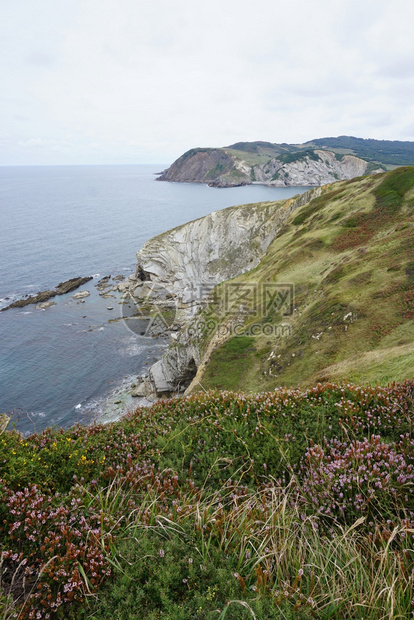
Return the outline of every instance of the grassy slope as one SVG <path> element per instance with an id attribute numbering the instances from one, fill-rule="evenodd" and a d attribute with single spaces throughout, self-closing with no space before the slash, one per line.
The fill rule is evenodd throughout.
<path id="1" fill-rule="evenodd" d="M 279 157 L 291 153 L 295 153 L 308 150 L 325 148 L 339 155 L 351 154 L 371 162 L 381 163 L 391 170 L 393 166 L 410 165 L 414 164 L 414 142 L 408 142 L 364 139 L 345 136 L 334 138 L 324 138 L 312 140 L 303 144 L 276 144 L 261 142 L 242 142 L 223 148 L 224 151 L 252 165 L 263 163 L 270 158 Z"/>
<path id="2" fill-rule="evenodd" d="M 307 386 L 318 380 L 347 380 L 385 383 L 413 376 L 414 362 L 414 168 L 400 168 L 393 172 L 334 184 L 325 188 L 321 197 L 295 211 L 256 269 L 234 280 L 240 283 L 278 282 L 294 284 L 296 312 L 286 320 L 292 327 L 292 337 L 280 339 L 275 336 L 232 338 L 215 351 L 201 381 L 204 388 L 244 389 L 255 391 L 283 386 Z M 265 322 L 280 322 L 283 318 L 276 314 L 265 318 Z"/>

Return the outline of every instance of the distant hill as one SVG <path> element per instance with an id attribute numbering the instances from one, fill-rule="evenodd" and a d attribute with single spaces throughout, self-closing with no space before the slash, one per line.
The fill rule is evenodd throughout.
<path id="1" fill-rule="evenodd" d="M 321 147 L 333 150 L 337 152 L 343 150 L 369 161 L 374 161 L 392 165 L 414 165 L 414 142 L 367 139 L 363 139 L 350 136 L 340 136 L 336 138 L 326 138 L 318 139 L 305 143 L 305 146 L 312 147 Z"/>
<path id="2" fill-rule="evenodd" d="M 403 165 L 414 165 L 414 142 L 393 141 L 364 139 L 347 136 L 341 136 L 334 138 L 324 138 L 312 140 L 303 144 L 280 144 L 262 141 L 248 142 L 239 142 L 222 148 L 195 148 L 186 152 L 159 176 L 158 180 L 180 182 L 197 182 L 219 187 L 228 187 L 258 183 L 274 186 L 319 186 L 339 180 L 344 180 Z"/>

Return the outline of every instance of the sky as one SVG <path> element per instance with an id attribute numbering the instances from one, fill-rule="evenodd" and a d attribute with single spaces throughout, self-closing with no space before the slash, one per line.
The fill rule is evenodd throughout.
<path id="1" fill-rule="evenodd" d="M 123 164 L 169 164 L 192 147 L 220 147 L 239 141 L 263 140 L 273 142 L 301 143 L 314 138 L 343 135 L 390 140 L 414 140 L 414 0 L 155 0 L 0 0 L 0 165 Z"/>

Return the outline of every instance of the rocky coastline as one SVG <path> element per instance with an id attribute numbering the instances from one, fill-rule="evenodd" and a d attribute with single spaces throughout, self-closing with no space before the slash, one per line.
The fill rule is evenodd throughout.
<path id="1" fill-rule="evenodd" d="M 199 311 L 205 307 L 216 285 L 251 270 L 258 264 L 286 220 L 293 211 L 321 194 L 323 189 L 318 187 L 284 201 L 246 205 L 224 209 L 175 228 L 149 240 L 138 253 L 135 273 L 117 286 L 125 302 L 136 309 L 131 315 L 145 317 L 149 323 L 149 330 L 147 334 L 154 337 L 158 334 L 169 335 L 170 343 L 163 357 L 149 368 L 148 375 L 136 386 L 132 395 L 136 397 L 151 399 L 176 396 L 184 393 L 197 376 L 197 372 L 220 341 L 220 335 L 216 334 L 205 349 L 192 326 L 197 319 Z"/>
<path id="2" fill-rule="evenodd" d="M 315 188 L 284 201 L 251 204 L 228 208 L 187 223 L 150 239 L 138 252 L 135 273 L 128 277 L 105 275 L 95 285 L 99 295 L 110 303 L 107 310 L 113 310 L 115 303 L 121 308 L 120 316 L 110 318 L 108 322 L 123 321 L 132 332 L 154 339 L 165 338 L 165 351 L 162 357 L 150 365 L 147 371 L 135 376 L 108 399 L 99 421 L 108 422 L 121 417 L 126 407 L 150 405 L 160 398 L 169 398 L 184 394 L 219 341 L 213 337 L 206 351 L 195 333 L 191 329 L 192 323 L 205 306 L 215 286 L 256 267 L 292 211 L 320 194 L 322 188 Z M 53 297 L 75 291 L 93 277 L 78 277 L 62 282 L 52 290 L 47 290 L 18 300 L 1 310 L 36 304 L 43 309 L 53 304 Z M 72 296 L 79 303 L 84 303 L 89 291 L 81 291 Z"/>
<path id="3" fill-rule="evenodd" d="M 223 188 L 255 184 L 261 184 L 272 187 L 306 187 L 321 186 L 340 180 L 345 180 L 384 170 L 384 166 L 379 163 L 372 163 L 352 154 L 342 154 L 321 148 L 296 150 L 296 152 L 277 152 L 277 145 L 273 145 L 273 153 L 270 147 L 258 149 L 254 153 L 246 150 L 229 147 L 217 148 L 199 148 L 190 150 L 177 159 L 170 167 L 158 175 L 157 181 L 203 183 L 209 186 Z"/>

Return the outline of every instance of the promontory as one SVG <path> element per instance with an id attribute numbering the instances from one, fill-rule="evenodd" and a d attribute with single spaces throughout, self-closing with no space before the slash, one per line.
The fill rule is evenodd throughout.
<path id="1" fill-rule="evenodd" d="M 239 142 L 226 147 L 216 148 L 193 148 L 182 155 L 167 169 L 160 173 L 158 180 L 163 181 L 204 183 L 216 187 L 231 187 L 258 183 L 276 187 L 297 186 L 320 186 L 340 180 L 345 180 L 394 168 L 398 166 L 414 164 L 414 142 L 410 142 L 364 139 L 345 136 L 334 138 L 325 138 L 317 139 L 301 144 L 280 144 L 262 141 L 250 142 Z"/>

